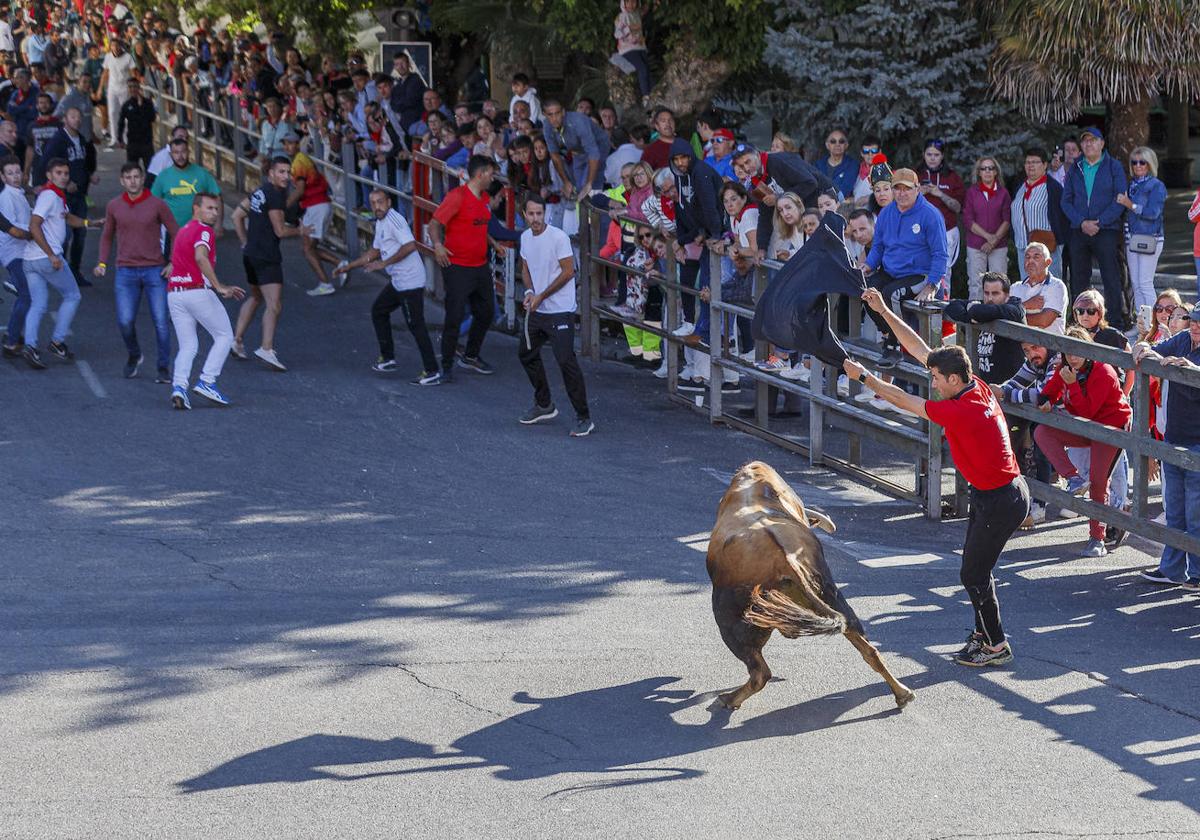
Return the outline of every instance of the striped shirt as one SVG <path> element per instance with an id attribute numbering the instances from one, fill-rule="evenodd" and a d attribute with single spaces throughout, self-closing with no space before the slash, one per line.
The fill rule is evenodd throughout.
<path id="1" fill-rule="evenodd" d="M 1019 370 L 1006 382 L 1002 384 L 1003 400 L 1007 402 L 1037 405 L 1040 392 L 1051 374 L 1058 367 L 1058 353 L 1048 357 L 1047 363 L 1044 368 L 1035 368 L 1027 358 Z"/>
<path id="2" fill-rule="evenodd" d="M 1028 232 L 1032 230 L 1051 230 L 1049 215 L 1049 202 L 1048 191 L 1045 181 L 1034 187 L 1026 199 L 1027 183 L 1023 183 L 1017 187 L 1012 199 L 1011 210 L 1011 223 L 1018 254 L 1022 253 L 1029 241 Z"/>

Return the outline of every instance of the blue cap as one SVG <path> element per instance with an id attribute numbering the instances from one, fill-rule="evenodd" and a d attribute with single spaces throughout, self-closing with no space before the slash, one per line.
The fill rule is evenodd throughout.
<path id="1" fill-rule="evenodd" d="M 1086 135 L 1090 135 L 1098 139 L 1103 140 L 1104 138 L 1100 129 L 1094 126 L 1090 126 L 1082 129 L 1079 136 L 1081 140 Z"/>

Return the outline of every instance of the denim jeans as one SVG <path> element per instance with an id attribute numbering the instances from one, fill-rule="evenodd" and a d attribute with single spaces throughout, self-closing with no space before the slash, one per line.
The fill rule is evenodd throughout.
<path id="1" fill-rule="evenodd" d="M 168 368 L 170 363 L 170 318 L 168 308 L 166 281 L 161 275 L 161 266 L 118 267 L 116 270 L 114 289 L 117 321 L 128 352 L 133 357 L 141 354 L 136 332 L 136 321 L 143 291 L 145 293 L 154 324 L 157 343 L 157 368 Z"/>
<path id="2" fill-rule="evenodd" d="M 30 294 L 23 267 L 23 260 L 18 258 L 7 264 L 6 268 L 10 279 L 18 291 L 18 296 L 13 304 L 7 328 L 6 340 L 9 345 L 20 343 L 24 333 L 25 321 L 31 302 Z"/>
<path id="3" fill-rule="evenodd" d="M 53 342 L 63 342 L 67 336 L 81 297 L 76 281 L 65 261 L 59 255 L 63 265 L 57 270 L 53 269 L 48 258 L 24 261 L 23 266 L 31 301 L 26 318 L 24 336 L 26 345 L 37 347 L 40 322 L 48 307 L 49 287 L 53 286 L 63 297 L 57 313 L 52 338 Z"/>
<path id="4" fill-rule="evenodd" d="M 1200 472 L 1188 470 L 1182 467 L 1163 462 L 1161 466 L 1163 483 L 1163 498 L 1167 526 L 1173 529 L 1185 531 L 1193 537 L 1200 538 Z M 1200 556 L 1165 545 L 1158 570 L 1175 581 L 1190 578 L 1200 579 Z M 1200 453 L 1200 445 L 1186 447 L 1193 453 Z"/>

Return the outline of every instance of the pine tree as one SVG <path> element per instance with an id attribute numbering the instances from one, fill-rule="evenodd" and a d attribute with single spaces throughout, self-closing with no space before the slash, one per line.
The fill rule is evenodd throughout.
<path id="1" fill-rule="evenodd" d="M 791 88 L 766 92 L 772 109 L 779 122 L 810 150 L 822 150 L 826 133 L 835 126 L 846 128 L 854 144 L 865 132 L 880 135 L 893 166 L 919 164 L 924 139 L 936 137 L 946 140 L 950 162 L 959 171 L 968 171 L 976 158 L 985 154 L 1013 161 L 1033 137 L 1025 121 L 1009 106 L 989 96 L 988 61 L 994 46 L 982 40 L 977 22 L 953 0 L 881 0 L 834 9 L 810 0 L 782 0 L 776 25 L 767 32 L 764 62 L 793 81 Z"/>

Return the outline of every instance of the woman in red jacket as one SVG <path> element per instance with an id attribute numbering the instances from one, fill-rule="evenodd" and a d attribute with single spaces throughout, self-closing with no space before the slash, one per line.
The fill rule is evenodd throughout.
<path id="1" fill-rule="evenodd" d="M 1116 372 L 1109 364 L 1091 361 L 1076 355 L 1064 354 L 1063 361 L 1042 389 L 1038 407 L 1047 413 L 1060 401 L 1071 415 L 1122 429 L 1129 430 L 1132 413 Z M 1120 451 L 1117 447 L 1044 425 L 1039 425 L 1034 433 L 1035 441 L 1060 476 L 1067 480 L 1067 490 L 1078 497 L 1088 493 L 1092 501 L 1105 505 L 1110 476 Z M 1083 551 L 1084 556 L 1101 557 L 1109 553 L 1104 544 L 1105 524 L 1095 519 L 1089 521 L 1089 540 Z M 1066 452 L 1066 447 L 1088 447 L 1091 453 L 1090 474 L 1086 479 L 1078 473 Z M 1078 326 L 1067 329 L 1066 336 L 1089 342 L 1092 336 Z"/>

